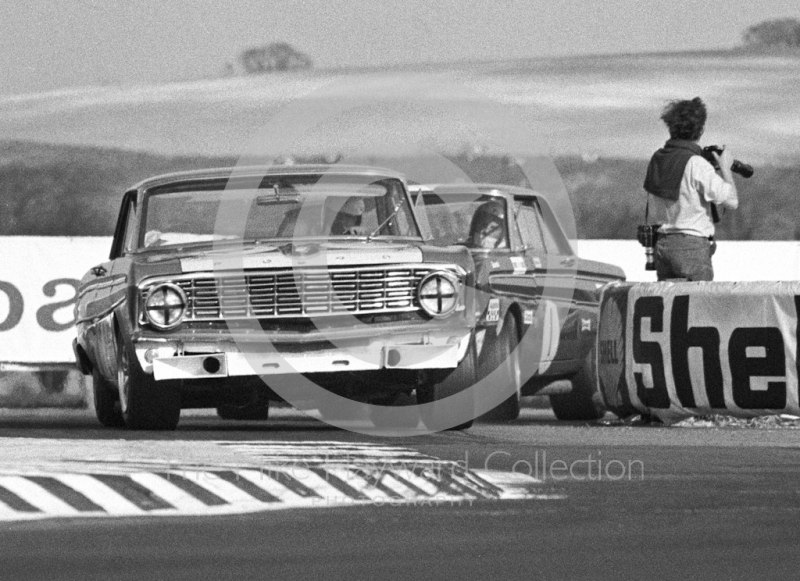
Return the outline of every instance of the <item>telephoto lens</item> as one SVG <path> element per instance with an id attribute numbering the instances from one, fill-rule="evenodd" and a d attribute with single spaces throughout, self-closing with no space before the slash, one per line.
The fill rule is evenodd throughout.
<path id="1" fill-rule="evenodd" d="M 745 178 L 750 178 L 754 174 L 754 170 L 752 166 L 738 160 L 734 159 L 731 168 L 733 172 L 738 174 Z"/>
<path id="2" fill-rule="evenodd" d="M 754 168 L 750 165 L 734 158 L 730 170 L 740 175 L 745 178 L 750 178 L 754 173 Z M 717 153 L 717 155 L 722 155 L 723 149 L 716 145 L 712 145 L 703 148 L 703 157 L 716 169 L 720 169 L 712 153 Z"/>

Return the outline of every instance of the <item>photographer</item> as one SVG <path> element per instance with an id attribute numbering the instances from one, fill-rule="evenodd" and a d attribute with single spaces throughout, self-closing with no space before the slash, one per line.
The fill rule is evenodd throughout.
<path id="1" fill-rule="evenodd" d="M 711 257 L 716 249 L 714 239 L 717 205 L 732 209 L 738 208 L 738 198 L 731 168 L 735 161 L 726 148 L 719 154 L 714 150 L 709 152 L 719 169 L 720 177 L 698 142 L 703 133 L 707 115 L 705 104 L 699 97 L 689 100 L 671 101 L 662 112 L 661 118 L 669 129 L 670 137 L 665 146 L 654 153 L 648 167 L 644 188 L 652 198 L 658 217 L 665 221 L 658 231 L 655 249 L 655 267 L 659 281 L 680 277 L 690 281 L 713 281 L 713 269 Z"/>

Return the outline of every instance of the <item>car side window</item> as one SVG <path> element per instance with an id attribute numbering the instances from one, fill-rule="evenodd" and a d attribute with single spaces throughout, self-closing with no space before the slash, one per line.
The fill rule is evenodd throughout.
<path id="1" fill-rule="evenodd" d="M 537 215 L 541 222 L 545 245 L 548 253 L 562 255 L 572 255 L 573 251 L 555 216 L 545 200 L 536 199 L 535 203 L 538 209 Z"/>
<path id="2" fill-rule="evenodd" d="M 518 202 L 517 220 L 523 243 L 528 249 L 536 253 L 542 254 L 546 253 L 545 241 L 542 235 L 541 221 L 536 207 L 525 202 Z"/>
<path id="3" fill-rule="evenodd" d="M 560 228 L 550 210 L 536 199 L 516 200 L 519 207 L 518 214 L 518 220 L 525 244 L 535 252 L 564 255 L 573 254 L 569 244 L 561 233 Z"/>

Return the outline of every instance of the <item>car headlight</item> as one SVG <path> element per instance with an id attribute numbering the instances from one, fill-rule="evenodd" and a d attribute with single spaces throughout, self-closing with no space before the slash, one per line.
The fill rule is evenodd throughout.
<path id="1" fill-rule="evenodd" d="M 434 271 L 423 278 L 418 288 L 418 298 L 420 305 L 427 314 L 435 318 L 442 318 L 450 316 L 458 307 L 460 284 L 458 278 L 451 273 L 444 271 Z"/>
<path id="2" fill-rule="evenodd" d="M 187 304 L 187 298 L 184 290 L 172 283 L 160 283 L 150 288 L 144 303 L 144 311 L 148 322 L 158 329 L 166 330 L 177 327 L 182 321 L 186 312 Z"/>

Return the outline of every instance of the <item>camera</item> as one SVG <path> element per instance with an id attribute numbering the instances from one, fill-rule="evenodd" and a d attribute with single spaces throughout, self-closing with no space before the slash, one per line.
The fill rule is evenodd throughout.
<path id="1" fill-rule="evenodd" d="M 754 168 L 750 165 L 735 159 L 734 159 L 730 169 L 734 172 L 745 178 L 750 178 L 754 173 Z M 712 153 L 722 154 L 723 149 L 716 145 L 712 145 L 703 148 L 702 152 L 702 156 L 713 165 L 715 169 L 719 169 L 717 162 Z"/>
<path id="2" fill-rule="evenodd" d="M 645 270 L 650 271 L 656 270 L 654 259 L 654 251 L 658 237 L 658 230 L 661 225 L 659 224 L 650 224 L 646 225 L 639 225 L 637 228 L 637 238 L 639 242 L 645 249 L 646 261 Z"/>

